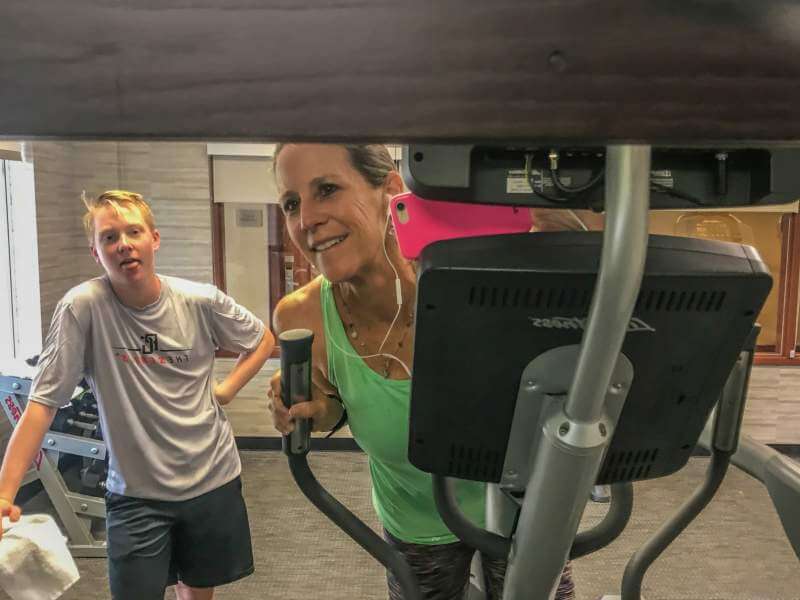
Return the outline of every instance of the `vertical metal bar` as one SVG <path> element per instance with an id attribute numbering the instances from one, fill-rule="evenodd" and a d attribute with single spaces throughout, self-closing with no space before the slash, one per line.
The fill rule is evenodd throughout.
<path id="1" fill-rule="evenodd" d="M 39 469 L 39 476 L 48 496 L 66 529 L 70 545 L 92 545 L 97 543 L 87 526 L 75 513 L 72 506 L 67 497 L 69 491 L 56 467 L 52 463 L 48 455 L 41 463 Z"/>
<path id="2" fill-rule="evenodd" d="M 503 599 L 551 598 L 556 588 L 609 439 L 605 423 L 613 429 L 617 421 L 604 414 L 604 399 L 631 317 L 643 274 L 648 234 L 650 147 L 625 145 L 608 147 L 606 173 L 606 222 L 600 268 L 575 375 L 566 404 L 558 407 L 544 420 L 537 447 L 533 449 L 533 465 L 510 554 Z"/>
<path id="3" fill-rule="evenodd" d="M 0 243 L 2 247 L 0 251 L 0 288 L 6 289 L 8 293 L 4 295 L 0 305 L 1 310 L 0 321 L 8 335 L 4 340 L 9 348 L 8 358 L 17 358 L 18 334 L 16 328 L 14 304 L 13 255 L 11 232 L 11 222 L 12 216 L 10 208 L 10 197 L 8 187 L 8 178 L 6 160 L 0 160 Z"/>
<path id="4" fill-rule="evenodd" d="M 800 217 L 796 212 L 785 216 L 787 223 L 788 235 L 782 237 L 782 242 L 786 248 L 782 248 L 782 264 L 786 258 L 785 268 L 780 271 L 780 286 L 783 292 L 779 298 L 778 325 L 778 338 L 775 350 L 784 358 L 794 358 L 797 346 L 798 298 L 798 285 L 800 269 Z"/>
<path id="5" fill-rule="evenodd" d="M 627 331 L 643 275 L 648 236 L 649 185 L 651 150 L 649 146 L 608 146 L 605 183 L 606 216 L 601 263 L 575 376 L 566 405 L 566 413 L 574 421 L 585 423 L 597 421 L 602 414 L 604 393 Z"/>
<path id="6" fill-rule="evenodd" d="M 520 510 L 520 506 L 503 493 L 497 484 L 488 484 L 486 491 L 486 529 L 491 532 L 507 537 L 511 536 Z"/>

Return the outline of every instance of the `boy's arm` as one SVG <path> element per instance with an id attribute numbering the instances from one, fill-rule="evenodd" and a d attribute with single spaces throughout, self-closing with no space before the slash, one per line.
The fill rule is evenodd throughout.
<path id="1" fill-rule="evenodd" d="M 62 300 L 56 307 L 38 364 L 38 371 L 31 384 L 30 395 L 26 408 L 9 441 L 0 471 L 0 506 L 4 515 L 19 516 L 19 509 L 11 506 L 24 476 L 39 450 L 43 438 L 50 426 L 59 406 L 70 398 L 83 373 L 86 336 L 70 304 Z"/>
<path id="2" fill-rule="evenodd" d="M 268 408 L 271 410 L 274 427 L 283 434 L 287 434 L 294 430 L 296 419 L 311 419 L 312 431 L 331 431 L 343 422 L 346 417 L 343 404 L 337 389 L 320 369 L 318 364 L 313 364 L 311 371 L 311 401 L 294 404 L 290 409 L 285 406 L 282 396 L 280 370 L 273 374 L 270 383 Z M 319 329 L 319 324 L 315 324 L 311 314 L 321 314 L 319 304 L 311 298 L 319 298 L 318 288 L 313 283 L 282 298 L 275 309 L 273 319 L 275 331 L 279 334 L 290 329 L 306 328 Z M 320 351 L 324 341 L 320 336 L 316 336 L 312 348 L 312 363 L 325 361 Z"/>
<path id="3" fill-rule="evenodd" d="M 225 379 L 214 387 L 214 395 L 219 405 L 225 405 L 231 402 L 236 395 L 241 389 L 262 367 L 271 354 L 274 346 L 274 337 L 269 329 L 266 329 L 259 345 L 251 352 L 241 353 L 233 369 Z"/>
<path id="4" fill-rule="evenodd" d="M 9 441 L 0 470 L 0 516 L 9 516 L 14 521 L 18 520 L 21 511 L 13 503 L 23 478 L 40 449 L 42 441 L 51 424 L 58 409 L 30 400 Z M 3 533 L 0 529 L 0 538 Z"/>

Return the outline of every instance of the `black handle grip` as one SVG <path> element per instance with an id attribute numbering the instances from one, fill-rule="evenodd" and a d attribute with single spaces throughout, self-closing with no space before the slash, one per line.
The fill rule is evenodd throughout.
<path id="1" fill-rule="evenodd" d="M 293 329 L 283 332 L 278 336 L 281 350 L 281 393 L 285 407 L 289 408 L 294 404 L 311 400 L 311 352 L 314 335 L 312 331 L 307 329 Z M 307 418 L 295 421 L 295 429 L 289 434 L 283 436 L 283 451 L 287 454 L 306 454 L 310 448 L 311 423 Z"/>

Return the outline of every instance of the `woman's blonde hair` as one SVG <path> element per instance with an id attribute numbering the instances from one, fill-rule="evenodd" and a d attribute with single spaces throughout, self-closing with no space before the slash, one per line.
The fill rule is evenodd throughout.
<path id="1" fill-rule="evenodd" d="M 397 168 L 387 147 L 382 144 L 338 144 L 347 151 L 350 162 L 354 169 L 358 171 L 371 186 L 375 188 L 380 187 L 384 182 L 388 174 Z M 288 143 L 278 143 L 275 148 L 273 156 L 273 168 L 277 163 L 278 155 Z"/>
<path id="2" fill-rule="evenodd" d="M 145 223 L 152 232 L 155 228 L 155 221 L 150 207 L 140 194 L 124 190 L 107 190 L 95 198 L 87 198 L 85 191 L 82 195 L 82 200 L 87 210 L 83 217 L 83 224 L 90 244 L 94 242 L 94 217 L 97 211 L 106 207 L 110 208 L 118 214 L 121 208 L 128 208 L 135 207 L 140 213 Z"/>

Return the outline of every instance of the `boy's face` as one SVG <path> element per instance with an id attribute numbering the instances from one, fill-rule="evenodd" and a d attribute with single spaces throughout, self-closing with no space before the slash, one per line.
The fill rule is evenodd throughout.
<path id="1" fill-rule="evenodd" d="M 100 208 L 94 215 L 94 237 L 91 252 L 96 262 L 100 264 L 113 282 L 123 285 L 129 285 L 149 281 L 155 274 L 155 251 L 160 247 L 160 235 L 157 229 L 151 230 L 145 222 L 138 208 L 134 206 L 120 206 L 118 212 L 109 207 Z"/>

